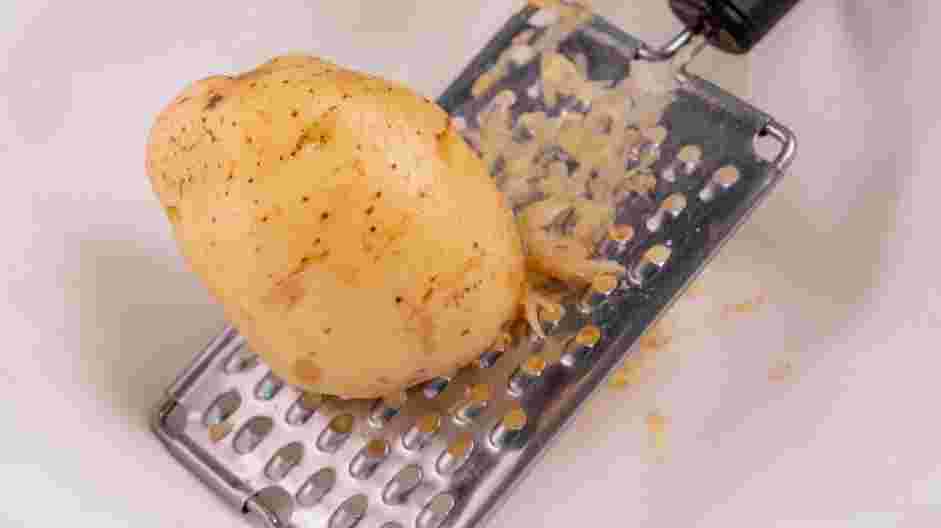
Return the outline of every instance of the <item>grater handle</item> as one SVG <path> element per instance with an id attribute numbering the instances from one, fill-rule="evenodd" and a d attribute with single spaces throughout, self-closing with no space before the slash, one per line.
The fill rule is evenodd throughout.
<path id="1" fill-rule="evenodd" d="M 670 6 L 677 17 L 688 27 L 702 31 L 712 45 L 730 53 L 741 54 L 749 51 L 797 4 L 799 0 L 670 0 Z"/>

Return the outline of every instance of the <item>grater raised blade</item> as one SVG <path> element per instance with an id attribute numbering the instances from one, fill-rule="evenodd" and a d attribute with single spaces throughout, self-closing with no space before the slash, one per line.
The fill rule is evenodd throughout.
<path id="1" fill-rule="evenodd" d="M 657 123 L 635 144 L 624 170 L 653 175 L 649 190 L 627 192 L 617 204 L 615 224 L 597 246 L 595 258 L 617 261 L 628 270 L 623 277 L 604 276 L 585 290 L 563 297 L 563 310 L 540 321 L 548 337 L 510 335 L 452 378 L 437 378 L 409 391 L 406 399 L 370 401 L 348 400 L 304 393 L 281 382 L 250 350 L 236 330 L 230 327 L 210 343 L 172 385 L 153 416 L 154 432 L 176 458 L 240 512 L 259 516 L 267 527 L 471 528 L 481 526 L 520 481 L 582 405 L 632 349 L 638 339 L 676 299 L 783 176 L 796 151 L 794 135 L 768 115 L 678 67 L 669 100 Z M 689 28 L 661 49 L 648 47 L 596 16 L 565 18 L 578 6 L 545 0 L 514 15 L 439 99 L 472 145 L 480 148 L 482 115 L 510 97 L 509 118 L 517 121 L 523 113 L 585 113 L 590 105 L 564 94 L 554 108 L 546 108 L 541 61 L 516 49 L 553 38 L 553 50 L 578 66 L 595 86 L 615 85 L 628 77 L 636 61 L 663 61 L 706 41 L 734 51 L 747 50 L 768 27 L 729 27 L 717 5 L 749 14 L 761 1 L 672 1 L 673 8 Z M 778 141 L 778 154 L 767 161 L 754 148 L 761 135 Z M 778 2 L 778 17 L 761 12 L 769 26 L 796 2 Z"/>

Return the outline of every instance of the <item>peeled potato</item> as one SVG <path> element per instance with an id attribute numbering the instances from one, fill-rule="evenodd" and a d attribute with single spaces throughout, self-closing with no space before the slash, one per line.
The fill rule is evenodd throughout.
<path id="1" fill-rule="evenodd" d="M 279 57 L 250 72 L 233 77 L 211 77 L 188 86 L 158 117 L 149 137 L 147 172 L 172 225 L 183 255 L 252 346 L 281 377 L 308 390 L 349 397 L 377 397 L 436 376 L 448 374 L 473 360 L 495 340 L 503 325 L 516 316 L 525 278 L 523 250 L 512 216 L 481 161 L 451 126 L 444 110 L 401 85 L 342 68 L 311 56 Z"/>

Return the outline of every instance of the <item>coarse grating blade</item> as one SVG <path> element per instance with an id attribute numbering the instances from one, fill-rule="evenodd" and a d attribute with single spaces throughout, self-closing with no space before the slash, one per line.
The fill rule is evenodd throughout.
<path id="1" fill-rule="evenodd" d="M 564 297 L 561 311 L 541 314 L 546 339 L 512 333 L 451 379 L 436 378 L 398 398 L 375 401 L 351 401 L 304 393 L 280 381 L 250 350 L 235 329 L 227 328 L 182 372 L 153 416 L 153 429 L 172 454 L 238 511 L 257 514 L 270 526 L 350 528 L 360 524 L 385 528 L 479 527 L 519 482 L 580 407 L 630 351 L 644 331 L 656 321 L 781 178 L 794 154 L 794 136 L 769 116 L 707 82 L 680 70 L 662 118 L 637 142 L 625 170 L 641 170 L 656 176 L 649 191 L 628 193 L 618 203 L 615 223 L 597 246 L 597 256 L 620 262 L 628 270 L 624 277 L 600 276 L 587 289 Z M 544 105 L 540 61 L 527 44 L 555 38 L 554 48 L 599 85 L 618 83 L 628 75 L 634 60 L 665 59 L 691 39 L 685 32 L 664 52 L 649 48 L 594 15 L 571 26 L 551 8 L 527 7 L 510 19 L 438 101 L 452 114 L 470 143 L 480 149 L 480 117 L 502 98 L 512 98 L 508 113 L 515 124 L 523 113 L 584 113 L 587 106 L 574 98 L 564 99 L 553 109 Z M 780 153 L 768 161 L 755 153 L 755 138 L 767 135 L 779 141 Z"/>

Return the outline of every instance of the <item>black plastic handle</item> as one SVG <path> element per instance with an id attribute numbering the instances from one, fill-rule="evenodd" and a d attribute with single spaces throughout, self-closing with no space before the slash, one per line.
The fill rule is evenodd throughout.
<path id="1" fill-rule="evenodd" d="M 798 0 L 670 0 L 671 8 L 678 18 L 688 27 L 701 30 L 713 45 L 727 52 L 739 54 L 746 53 L 757 43 L 797 4 Z"/>

